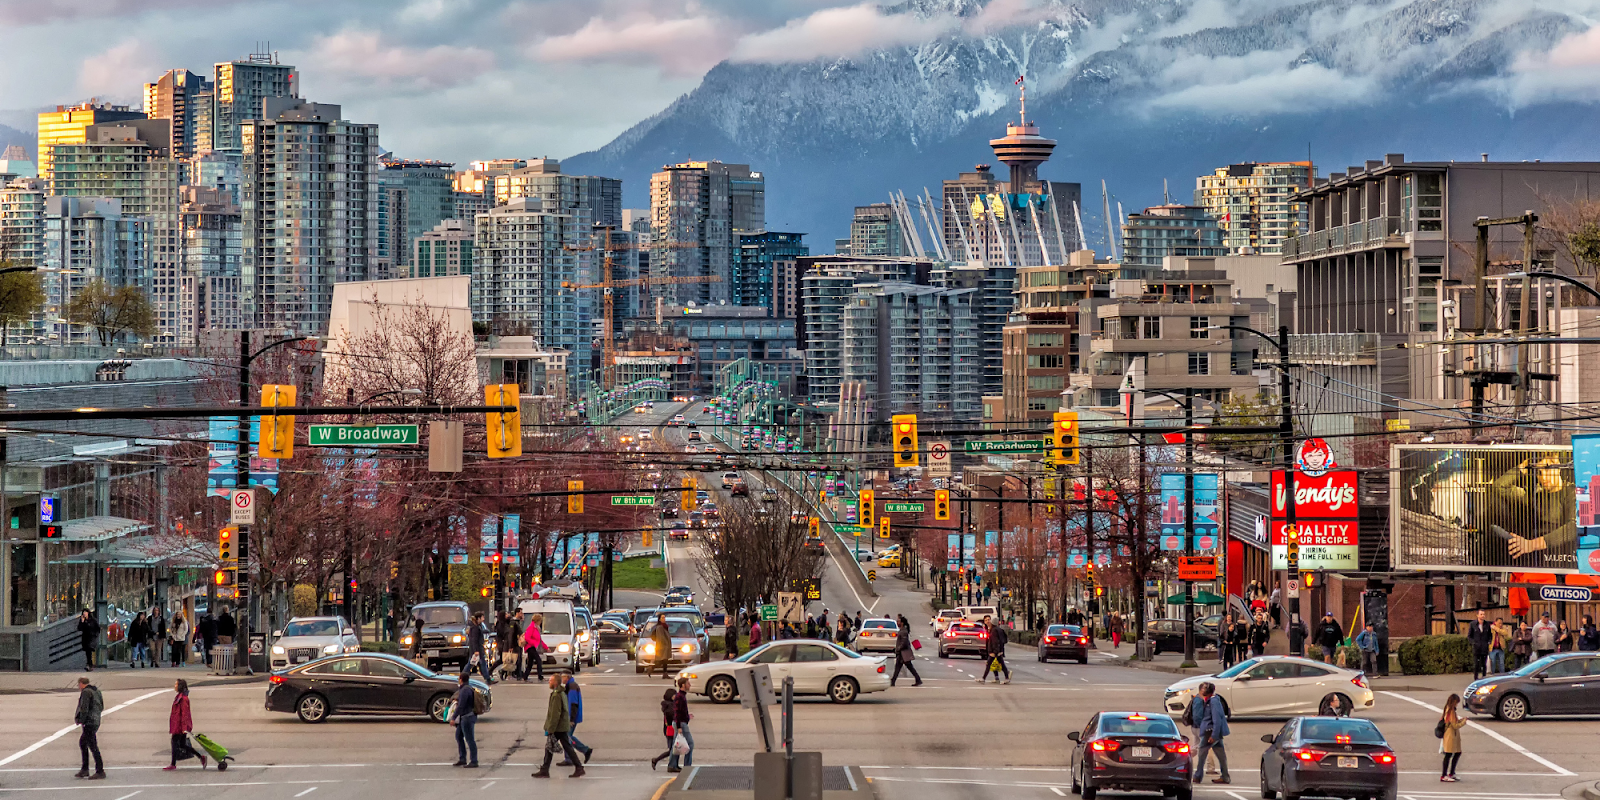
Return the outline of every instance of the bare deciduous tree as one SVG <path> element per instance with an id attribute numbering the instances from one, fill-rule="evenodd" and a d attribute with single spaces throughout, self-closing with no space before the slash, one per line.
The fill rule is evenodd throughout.
<path id="1" fill-rule="evenodd" d="M 761 503 L 750 498 L 734 498 L 721 512 L 722 526 L 693 533 L 697 538 L 694 547 L 702 580 L 717 592 L 724 607 L 732 612 L 754 606 L 758 600 L 773 601 L 779 591 L 794 591 L 797 581 L 819 576 L 824 549 L 807 545 L 808 528 L 806 517 L 780 495 L 782 499 L 768 503 L 764 514 Z"/>

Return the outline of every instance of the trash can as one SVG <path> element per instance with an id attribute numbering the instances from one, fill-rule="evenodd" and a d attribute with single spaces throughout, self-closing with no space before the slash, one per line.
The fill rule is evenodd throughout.
<path id="1" fill-rule="evenodd" d="M 211 650 L 211 660 L 214 674 L 221 675 L 232 675 L 235 667 L 235 645 L 229 644 L 214 646 Z"/>
<path id="2" fill-rule="evenodd" d="M 1152 639 L 1144 638 L 1137 641 L 1136 646 L 1136 659 L 1142 661 L 1152 661 L 1155 653 L 1155 647 Z"/>

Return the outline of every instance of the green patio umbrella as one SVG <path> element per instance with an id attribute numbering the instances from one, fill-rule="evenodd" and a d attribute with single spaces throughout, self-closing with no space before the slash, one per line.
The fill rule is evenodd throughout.
<path id="1" fill-rule="evenodd" d="M 1193 600 L 1196 605 L 1215 605 L 1225 603 L 1225 598 L 1204 590 L 1195 594 Z M 1185 603 L 1183 594 L 1176 594 L 1167 598 L 1167 604 L 1177 605 Z"/>

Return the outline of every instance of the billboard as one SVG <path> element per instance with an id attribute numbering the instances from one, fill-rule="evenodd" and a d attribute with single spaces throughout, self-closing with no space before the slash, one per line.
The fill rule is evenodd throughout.
<path id="1" fill-rule="evenodd" d="M 1600 574 L 1600 507 L 1596 506 L 1600 498 L 1600 435 L 1572 436 L 1575 494 L 1575 510 L 1577 530 L 1576 561 L 1578 571 L 1583 574 L 1593 575 Z"/>
<path id="2" fill-rule="evenodd" d="M 1391 491 L 1391 560 L 1395 568 L 1477 571 L 1484 570 L 1563 573 L 1577 572 L 1578 508 L 1571 447 L 1528 445 L 1396 445 L 1392 450 Z"/>
<path id="3" fill-rule="evenodd" d="M 1159 476 L 1161 510 L 1160 529 L 1160 541 L 1162 549 L 1168 551 L 1185 550 L 1186 527 L 1184 498 L 1186 476 L 1182 473 L 1164 473 Z M 1196 536 L 1195 549 L 1209 549 L 1215 545 L 1219 524 L 1218 501 L 1218 476 L 1213 473 L 1193 474 L 1194 496 L 1194 529 Z"/>
<path id="4" fill-rule="evenodd" d="M 1299 532 L 1299 551 L 1298 562 L 1300 570 L 1359 570 L 1359 525 L 1357 520 L 1297 520 L 1295 525 Z M 1271 526 L 1273 569 L 1282 570 L 1287 569 L 1287 521 L 1273 519 Z"/>

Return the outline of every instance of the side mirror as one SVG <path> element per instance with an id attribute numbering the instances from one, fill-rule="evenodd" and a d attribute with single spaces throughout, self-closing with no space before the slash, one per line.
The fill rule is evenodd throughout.
<path id="1" fill-rule="evenodd" d="M 1546 675 L 1542 673 L 1535 676 L 1535 678 L 1540 684 L 1545 683 L 1546 679 Z"/>
<path id="2" fill-rule="evenodd" d="M 404 677 L 404 682 L 408 684 L 415 681 L 417 677 L 414 673 L 408 673 Z"/>
<path id="3" fill-rule="evenodd" d="M 1068 739 L 1075 742 L 1080 741 L 1081 737 L 1080 732 L 1076 731 L 1072 731 L 1067 734 Z"/>
<path id="4" fill-rule="evenodd" d="M 272 633 L 272 637 L 276 639 L 282 637 L 282 630 L 274 630 Z"/>
<path id="5" fill-rule="evenodd" d="M 1238 682 L 1244 682 L 1248 681 L 1253 680 L 1252 676 L 1248 674 L 1237 676 L 1234 680 Z"/>
<path id="6" fill-rule="evenodd" d="M 342 635 L 348 636 L 352 636 L 355 632 L 353 628 L 348 627 L 343 629 Z"/>
<path id="7" fill-rule="evenodd" d="M 1272 734 L 1263 734 L 1261 737 L 1261 741 L 1268 744 L 1272 744 L 1275 740 L 1275 736 Z"/>

